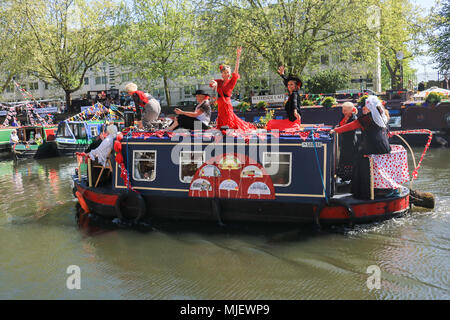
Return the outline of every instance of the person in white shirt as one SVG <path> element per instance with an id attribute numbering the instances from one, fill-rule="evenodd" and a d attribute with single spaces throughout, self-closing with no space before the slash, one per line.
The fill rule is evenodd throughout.
<path id="1" fill-rule="evenodd" d="M 196 122 L 198 127 L 204 130 L 209 129 L 208 125 L 209 125 L 211 114 L 211 110 L 209 98 L 209 94 L 202 90 L 198 90 L 195 92 L 195 96 L 198 103 L 196 107 L 194 112 L 183 111 L 177 108 L 173 111 L 179 116 L 175 118 L 173 122 L 165 131 L 172 131 L 179 128 L 183 128 L 192 130 L 196 129 Z"/>
<path id="2" fill-rule="evenodd" d="M 117 134 L 118 129 L 115 125 L 111 124 L 112 125 L 108 125 L 106 131 L 108 135 L 107 136 L 96 149 L 91 150 L 87 155 L 93 160 L 98 159 L 97 161 L 104 166 L 105 166 L 106 160 L 112 149 L 114 144 L 114 140 Z"/>
<path id="3" fill-rule="evenodd" d="M 19 139 L 17 135 L 17 132 L 14 128 L 11 132 L 10 137 L 10 144 L 13 145 L 17 144 L 19 141 Z"/>

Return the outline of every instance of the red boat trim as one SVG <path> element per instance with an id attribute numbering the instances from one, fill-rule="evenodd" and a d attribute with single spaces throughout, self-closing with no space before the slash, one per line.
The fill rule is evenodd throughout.
<path id="1" fill-rule="evenodd" d="M 77 185 L 78 191 L 82 194 L 85 199 L 90 201 L 93 202 L 103 205 L 115 206 L 117 200 L 119 196 L 120 195 L 115 195 L 103 194 L 91 191 L 88 190 L 83 188 L 79 185 Z"/>
<path id="2" fill-rule="evenodd" d="M 409 195 L 398 199 L 390 200 L 376 201 L 369 203 L 356 204 L 351 206 L 354 212 L 356 218 L 379 216 L 401 212 L 407 210 L 409 206 Z M 342 206 L 338 206 L 334 207 L 326 207 L 321 210 L 320 215 L 320 219 L 348 219 L 349 217 L 348 212 L 346 208 Z"/>

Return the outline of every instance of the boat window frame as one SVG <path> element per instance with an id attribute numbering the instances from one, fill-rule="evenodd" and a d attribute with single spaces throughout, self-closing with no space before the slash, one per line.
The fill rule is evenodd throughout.
<path id="1" fill-rule="evenodd" d="M 96 126 L 91 126 L 90 129 L 90 133 L 91 137 L 95 137 L 99 135 L 98 132 L 98 127 Z M 93 133 L 93 129 L 95 130 L 95 134 Z"/>
<path id="2" fill-rule="evenodd" d="M 186 184 L 190 184 L 192 181 L 191 179 L 191 182 L 186 182 L 181 179 L 181 177 L 182 169 L 181 171 L 182 165 L 182 159 L 181 155 L 183 152 L 186 153 L 202 153 L 202 163 L 199 168 L 200 168 L 202 164 L 204 164 L 206 160 L 205 159 L 205 150 L 199 151 L 186 151 L 180 150 L 179 157 L 179 181 L 182 183 Z"/>
<path id="3" fill-rule="evenodd" d="M 282 162 L 278 161 L 278 164 L 288 164 L 289 166 L 289 174 L 288 183 L 286 184 L 277 184 L 273 183 L 273 186 L 280 187 L 287 187 L 291 185 L 292 181 L 292 152 L 263 152 L 262 159 L 262 165 L 265 170 L 266 170 L 265 163 L 265 159 L 268 153 L 269 154 L 279 154 L 277 155 L 285 154 L 289 155 L 289 163 L 285 162 Z"/>
<path id="4" fill-rule="evenodd" d="M 151 182 L 155 181 L 157 176 L 157 150 L 145 150 L 139 149 L 141 150 L 133 150 L 132 167 L 132 177 L 134 181 Z M 152 152 L 155 154 L 154 165 L 154 169 L 155 175 L 154 173 L 154 178 L 150 180 L 146 179 L 137 179 L 135 176 L 135 165 L 136 161 L 139 161 L 140 159 L 135 160 L 135 153 L 138 152 L 144 152 L 149 153 L 147 152 Z"/>

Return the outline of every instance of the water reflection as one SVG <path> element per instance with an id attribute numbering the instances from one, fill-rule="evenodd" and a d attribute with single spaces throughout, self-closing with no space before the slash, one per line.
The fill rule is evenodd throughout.
<path id="1" fill-rule="evenodd" d="M 354 229 L 340 228 L 318 231 L 308 227 L 292 226 L 279 229 L 275 226 L 241 225 L 228 225 L 226 229 L 210 224 L 160 224 L 153 232 L 145 233 L 120 229 L 101 233 L 86 233 L 78 229 L 75 220 L 75 199 L 72 194 L 71 176 L 76 166 L 75 158 L 58 158 L 17 163 L 0 162 L 0 241 L 3 245 L 0 251 L 0 298 L 55 299 L 313 299 L 450 299 L 449 274 L 450 250 L 449 225 L 450 185 L 449 150 L 433 149 L 425 157 L 418 179 L 414 184 L 415 189 L 435 193 L 437 202 L 435 210 L 416 209 L 403 217 L 380 223 L 358 226 Z M 74 264 L 80 266 L 82 273 L 82 290 L 69 291 L 65 287 L 67 266 Z M 382 289 L 368 290 L 366 269 L 371 265 L 378 265 L 382 271 Z M 422 150 L 416 150 L 417 160 Z"/>

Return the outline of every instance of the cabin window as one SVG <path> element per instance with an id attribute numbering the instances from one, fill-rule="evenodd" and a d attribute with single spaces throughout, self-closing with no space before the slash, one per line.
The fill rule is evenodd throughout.
<path id="1" fill-rule="evenodd" d="M 289 186 L 291 182 L 292 160 L 292 153 L 287 153 L 263 152 L 263 165 L 265 169 L 269 171 L 274 186 L 280 186 L 284 187 Z"/>
<path id="2" fill-rule="evenodd" d="M 94 137 L 98 135 L 98 128 L 94 126 L 94 127 L 89 128 L 91 129 L 91 136 Z"/>
<path id="3" fill-rule="evenodd" d="M 147 182 L 154 181 L 156 177 L 156 151 L 133 151 L 133 179 L 136 181 L 145 181 Z"/>
<path id="4" fill-rule="evenodd" d="M 196 172 L 204 162 L 204 151 L 180 151 L 180 162 L 179 178 L 181 182 L 186 183 L 190 183 L 192 180 Z"/>

